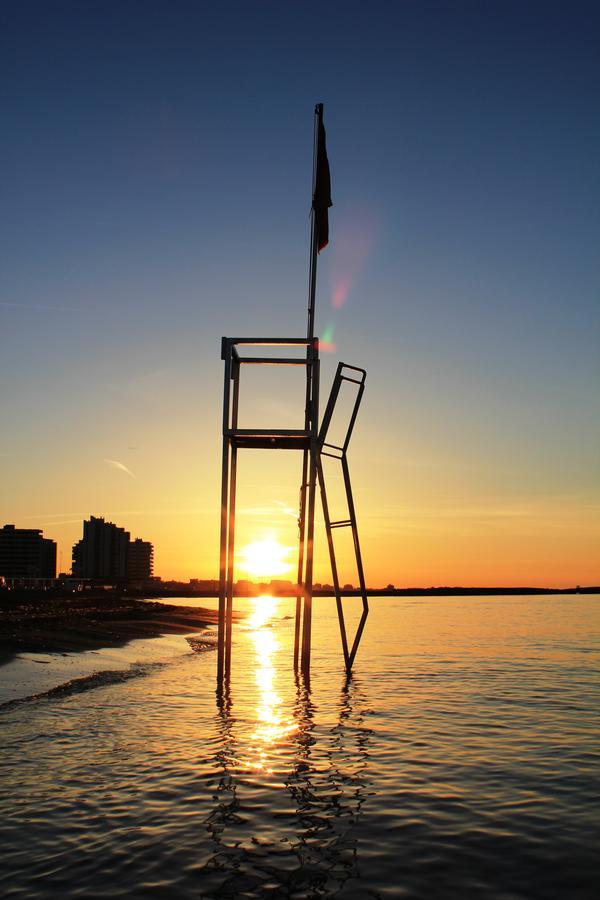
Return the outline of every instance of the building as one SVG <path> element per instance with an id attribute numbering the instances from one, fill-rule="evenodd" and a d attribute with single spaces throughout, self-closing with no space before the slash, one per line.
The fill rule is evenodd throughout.
<path id="1" fill-rule="evenodd" d="M 151 578 L 153 569 L 153 544 L 139 539 L 131 541 L 129 532 L 113 523 L 91 516 L 89 521 L 83 522 L 83 538 L 73 546 L 72 577 L 113 583 L 142 582 Z"/>
<path id="2" fill-rule="evenodd" d="M 147 581 L 153 574 L 153 544 L 138 538 L 134 541 L 130 541 L 128 548 L 128 558 L 127 569 L 129 582 L 140 582 Z"/>
<path id="3" fill-rule="evenodd" d="M 6 524 L 0 531 L 0 576 L 7 578 L 54 578 L 56 574 L 56 565 L 57 547 L 56 542 L 42 537 L 42 529 L 17 529 L 14 524 Z"/>
<path id="4" fill-rule="evenodd" d="M 297 585 L 289 580 L 275 579 L 271 579 L 269 587 L 269 591 L 277 595 L 291 595 L 297 593 Z"/>
<path id="5" fill-rule="evenodd" d="M 97 580 L 126 582 L 128 575 L 128 551 L 130 540 L 130 534 L 122 528 L 103 519 L 91 516 L 89 521 L 83 521 L 83 538 L 73 548 L 73 557 L 72 573 L 74 577 Z"/>
<path id="6" fill-rule="evenodd" d="M 219 593 L 219 579 L 203 579 L 191 578 L 189 582 L 189 586 L 191 590 L 200 592 Z"/>

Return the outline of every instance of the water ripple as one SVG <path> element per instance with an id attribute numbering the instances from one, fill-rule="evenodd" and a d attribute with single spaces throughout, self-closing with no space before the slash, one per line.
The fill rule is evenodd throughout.
<path id="1" fill-rule="evenodd" d="M 377 600 L 353 679 L 345 679 L 338 646 L 331 641 L 335 610 L 325 602 L 317 607 L 313 674 L 310 687 L 290 667 L 291 622 L 283 617 L 287 601 L 280 601 L 274 628 L 252 627 L 237 631 L 232 682 L 222 696 L 214 693 L 214 654 L 187 652 L 163 664 L 145 663 L 84 677 L 2 708 L 3 746 L 1 765 L 6 798 L 0 819 L 3 860 L 0 889 L 5 897 L 140 897 L 174 895 L 184 898 L 282 897 L 529 898 L 544 900 L 593 897 L 600 873 L 597 855 L 599 786 L 597 649 L 598 603 L 590 598 L 570 599 L 567 613 L 557 598 L 449 599 L 433 601 Z"/>

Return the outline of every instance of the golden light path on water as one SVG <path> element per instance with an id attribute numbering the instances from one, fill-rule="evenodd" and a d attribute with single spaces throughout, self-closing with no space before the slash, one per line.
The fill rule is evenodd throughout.
<path id="1" fill-rule="evenodd" d="M 255 655 L 255 677 L 257 689 L 256 726 L 251 735 L 251 768 L 272 774 L 271 761 L 275 747 L 290 734 L 296 731 L 298 727 L 293 718 L 284 716 L 282 699 L 275 688 L 275 657 L 280 648 L 280 641 L 275 630 L 271 626 L 279 603 L 278 598 L 268 595 L 263 595 L 254 599 L 254 609 L 247 621 Z"/>

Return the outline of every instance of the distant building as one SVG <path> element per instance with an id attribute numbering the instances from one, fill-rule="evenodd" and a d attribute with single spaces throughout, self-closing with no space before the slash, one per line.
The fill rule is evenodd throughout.
<path id="1" fill-rule="evenodd" d="M 56 574 L 56 565 L 57 547 L 56 542 L 42 537 L 42 529 L 18 529 L 12 524 L 6 524 L 0 531 L 0 576 L 7 578 L 54 578 Z"/>
<path id="2" fill-rule="evenodd" d="M 72 572 L 74 577 L 97 580 L 126 581 L 128 573 L 128 549 L 131 535 L 122 528 L 101 518 L 91 516 L 89 521 L 83 521 L 83 538 L 73 548 L 73 559 Z"/>
<path id="3" fill-rule="evenodd" d="M 203 579 L 191 578 L 189 584 L 190 589 L 197 591 L 207 591 L 213 593 L 219 591 L 219 581 L 215 579 Z"/>
<path id="4" fill-rule="evenodd" d="M 128 581 L 133 582 L 140 582 L 147 581 L 153 574 L 153 544 L 138 538 L 134 541 L 130 541 L 128 548 L 128 560 L 127 565 Z"/>
<path id="5" fill-rule="evenodd" d="M 269 586 L 269 590 L 277 594 L 292 594 L 298 587 L 289 580 L 276 579 L 272 579 Z"/>
<path id="6" fill-rule="evenodd" d="M 184 590 L 186 586 L 184 582 L 173 579 L 169 579 L 161 582 L 162 587 L 168 590 Z"/>
<path id="7" fill-rule="evenodd" d="M 237 595 L 242 596 L 254 596 L 260 592 L 259 586 L 255 585 L 255 583 L 250 580 L 244 579 L 240 579 L 235 583 L 234 589 Z"/>
<path id="8" fill-rule="evenodd" d="M 83 538 L 74 545 L 72 559 L 72 574 L 74 578 L 111 582 L 144 582 L 152 577 L 153 567 L 153 547 L 152 543 L 138 539 L 131 541 L 129 532 L 113 523 L 91 516 L 89 521 L 83 521 Z"/>

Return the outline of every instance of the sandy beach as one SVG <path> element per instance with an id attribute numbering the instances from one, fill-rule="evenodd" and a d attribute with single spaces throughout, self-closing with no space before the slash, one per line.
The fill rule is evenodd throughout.
<path id="1" fill-rule="evenodd" d="M 216 624 L 216 611 L 204 608 L 169 605 L 154 601 L 145 601 L 117 596 L 72 597 L 56 596 L 22 601 L 0 607 L 0 664 L 20 652 L 69 652 L 121 645 L 132 639 L 150 637 L 166 634 L 188 634 Z"/>

